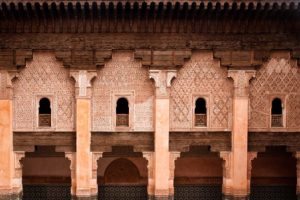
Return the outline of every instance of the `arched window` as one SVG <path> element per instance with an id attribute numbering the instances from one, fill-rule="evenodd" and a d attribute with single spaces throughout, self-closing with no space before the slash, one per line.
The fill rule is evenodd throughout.
<path id="1" fill-rule="evenodd" d="M 39 127 L 51 127 L 51 107 L 50 100 L 47 98 L 42 98 L 39 102 Z"/>
<path id="2" fill-rule="evenodd" d="M 281 99 L 277 98 L 275 98 L 275 100 L 274 98 L 272 102 L 271 115 L 271 126 L 274 127 L 283 127 L 283 110 L 282 103 Z"/>
<path id="3" fill-rule="evenodd" d="M 207 113 L 206 102 L 204 98 L 199 98 L 196 100 L 195 111 L 195 126 L 202 127 L 208 126 L 207 125 Z"/>
<path id="4" fill-rule="evenodd" d="M 116 126 L 120 126 L 127 127 L 129 126 L 129 109 L 128 102 L 126 98 L 119 98 L 117 102 L 116 113 Z"/>

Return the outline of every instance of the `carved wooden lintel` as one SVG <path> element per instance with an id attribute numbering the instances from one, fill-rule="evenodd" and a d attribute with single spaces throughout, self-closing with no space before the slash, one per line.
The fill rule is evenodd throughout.
<path id="1" fill-rule="evenodd" d="M 247 68 L 251 68 L 259 66 L 265 61 L 267 60 L 271 52 L 267 51 L 251 51 L 253 50 L 245 51 L 241 50 L 237 51 L 238 50 L 234 51 L 228 50 L 224 51 L 216 50 L 218 51 L 214 51 L 214 57 L 221 60 L 220 61 L 221 65 L 226 67 L 235 68 L 242 68 L 240 69 Z"/>
<path id="2" fill-rule="evenodd" d="M 210 146 L 212 152 L 229 151 L 231 150 L 231 132 L 170 132 L 170 151 L 188 152 L 191 145 L 198 146 Z"/>
<path id="3" fill-rule="evenodd" d="M 172 68 L 181 67 L 184 63 L 185 61 L 191 57 L 191 50 L 150 50 L 146 49 L 142 50 L 138 48 L 135 52 L 135 58 L 137 59 L 141 59 L 142 61 L 142 65 L 147 66 L 148 66 L 155 69 L 168 68 Z"/>
<path id="4" fill-rule="evenodd" d="M 59 50 L 55 51 L 55 55 L 58 60 L 62 61 L 64 66 L 74 69 L 78 69 L 87 70 L 94 69 L 97 67 L 103 66 L 104 65 L 106 60 L 111 59 L 112 54 L 112 50 L 81 50 L 73 49 L 71 50 Z"/>

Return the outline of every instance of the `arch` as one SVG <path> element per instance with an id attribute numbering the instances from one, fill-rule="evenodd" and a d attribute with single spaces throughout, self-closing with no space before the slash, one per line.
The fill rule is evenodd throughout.
<path id="1" fill-rule="evenodd" d="M 116 114 L 129 114 L 129 110 L 128 101 L 126 98 L 122 97 L 123 98 L 119 98 L 117 101 Z"/>
<path id="2" fill-rule="evenodd" d="M 107 184 L 138 184 L 140 181 L 140 174 L 138 169 L 134 163 L 127 159 L 123 158 L 118 158 L 120 159 L 115 160 L 111 163 L 110 164 L 105 171 L 104 176 L 104 183 Z"/>
<path id="3" fill-rule="evenodd" d="M 129 126 L 129 104 L 127 99 L 123 97 L 117 100 L 116 113 L 116 126 L 120 126 L 127 127 Z"/>
<path id="4" fill-rule="evenodd" d="M 44 97 L 45 98 L 41 98 L 39 102 L 39 127 L 51 127 L 51 103 L 49 99 Z"/>
<path id="5" fill-rule="evenodd" d="M 207 125 L 207 115 L 206 100 L 203 98 L 198 98 L 195 103 L 195 112 L 194 110 L 195 116 L 195 126 L 202 127 L 208 126 Z"/>
<path id="6" fill-rule="evenodd" d="M 271 115 L 271 126 L 274 127 L 283 127 L 283 109 L 282 102 L 280 98 L 275 98 L 272 100 Z"/>

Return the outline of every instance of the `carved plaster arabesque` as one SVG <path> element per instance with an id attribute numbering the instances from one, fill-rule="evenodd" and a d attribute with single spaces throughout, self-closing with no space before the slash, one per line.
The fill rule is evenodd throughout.
<path id="1" fill-rule="evenodd" d="M 274 52 L 268 62 L 264 63 L 262 67 L 257 70 L 257 74 L 255 79 L 250 83 L 250 106 L 251 110 L 250 114 L 249 127 L 252 129 L 267 129 L 270 125 L 270 120 L 271 116 L 270 107 L 271 105 L 269 99 L 270 95 L 277 94 L 281 96 L 286 96 L 285 114 L 286 122 L 286 128 L 292 129 L 296 129 L 300 127 L 300 118 L 298 117 L 300 114 L 300 73 L 299 66 L 297 66 L 297 61 L 290 58 L 290 52 Z"/>
<path id="2" fill-rule="evenodd" d="M 13 98 L 14 122 L 14 131 L 35 131 L 37 122 L 37 112 L 36 97 L 37 95 L 44 96 L 51 94 L 57 103 L 53 109 L 54 112 L 50 113 L 57 123 L 52 127 L 57 131 L 73 131 L 75 122 L 74 118 L 75 104 L 75 90 L 74 85 L 69 77 L 69 70 L 63 67 L 63 66 L 55 57 L 52 52 L 35 52 L 33 55 L 33 59 L 26 63 L 26 67 L 19 70 L 18 77 L 13 80 Z M 17 75 L 11 72 L 11 77 L 15 77 Z"/>
<path id="3" fill-rule="evenodd" d="M 232 123 L 232 89 L 233 87 L 231 82 L 227 77 L 227 69 L 220 67 L 220 62 L 213 58 L 212 52 L 204 51 L 200 51 L 198 52 L 194 52 L 190 60 L 182 68 L 178 70 L 177 78 L 173 81 L 170 94 L 170 126 L 172 131 L 180 130 L 185 131 L 196 130 L 193 123 L 194 111 L 192 108 L 194 107 L 193 97 L 198 96 L 207 96 L 209 93 L 210 100 L 207 104 L 209 115 L 207 115 L 208 119 L 208 127 L 210 130 L 215 129 L 223 130 L 225 129 L 230 130 Z"/>

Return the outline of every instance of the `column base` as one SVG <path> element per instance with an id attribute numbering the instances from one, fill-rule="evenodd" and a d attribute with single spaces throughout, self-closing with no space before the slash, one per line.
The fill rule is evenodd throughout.
<path id="1" fill-rule="evenodd" d="M 83 197 L 73 196 L 72 195 L 72 200 L 98 200 L 98 196 Z"/>
<path id="2" fill-rule="evenodd" d="M 227 195 L 223 195 L 223 198 L 221 199 L 226 200 L 249 200 L 249 196 L 242 196 L 244 197 L 239 196 Z"/>
<path id="3" fill-rule="evenodd" d="M 22 198 L 22 193 L 18 194 L 14 194 L 4 195 L 0 195 L 0 200 L 21 200 Z"/>
<path id="4" fill-rule="evenodd" d="M 174 200 L 174 196 L 155 196 L 149 195 L 148 198 L 148 200 Z"/>

